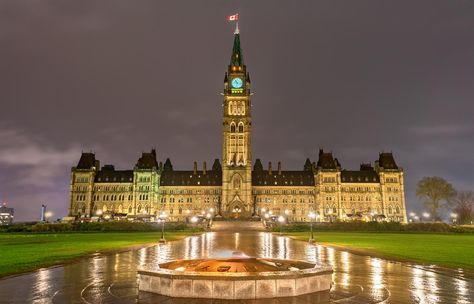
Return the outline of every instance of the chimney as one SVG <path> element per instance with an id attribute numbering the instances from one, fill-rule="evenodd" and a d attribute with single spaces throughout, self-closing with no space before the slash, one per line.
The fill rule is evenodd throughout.
<path id="1" fill-rule="evenodd" d="M 196 175 L 197 173 L 197 163 L 198 162 L 194 161 L 194 167 L 193 174 Z"/>
<path id="2" fill-rule="evenodd" d="M 206 163 L 206 161 L 204 161 L 203 164 L 203 175 L 206 175 L 207 168 Z"/>
<path id="3" fill-rule="evenodd" d="M 279 161 L 278 164 L 278 175 L 281 175 L 281 161 Z"/>
<path id="4" fill-rule="evenodd" d="M 271 176 L 272 173 L 272 166 L 271 162 L 269 162 L 268 167 L 268 171 Z"/>

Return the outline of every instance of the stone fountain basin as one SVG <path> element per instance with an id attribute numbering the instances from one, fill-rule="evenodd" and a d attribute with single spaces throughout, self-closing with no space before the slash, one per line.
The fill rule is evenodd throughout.
<path id="1" fill-rule="evenodd" d="M 331 287 L 333 269 L 331 267 L 318 265 L 305 261 L 262 258 L 231 258 L 227 259 L 212 259 L 178 260 L 156 265 L 145 265 L 138 268 L 139 290 L 172 297 L 191 298 L 236 299 L 253 299 L 297 296 L 322 291 L 328 291 Z"/>

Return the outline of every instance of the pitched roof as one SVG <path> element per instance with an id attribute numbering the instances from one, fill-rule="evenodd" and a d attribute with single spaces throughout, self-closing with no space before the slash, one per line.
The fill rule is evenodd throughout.
<path id="1" fill-rule="evenodd" d="M 169 158 L 167 158 L 163 166 L 163 171 L 173 171 L 173 166 Z"/>
<path id="2" fill-rule="evenodd" d="M 193 171 L 163 171 L 161 176 L 160 185 L 163 186 L 222 186 L 222 171 L 208 170 L 205 175 L 202 171 L 197 171 L 195 175 Z"/>
<path id="3" fill-rule="evenodd" d="M 341 182 L 344 183 L 378 183 L 380 180 L 378 175 L 374 170 L 370 170 L 354 171 L 343 170 L 342 172 L 341 170 Z"/>
<path id="4" fill-rule="evenodd" d="M 281 171 L 281 174 L 277 171 L 273 171 L 270 175 L 268 170 L 256 170 L 252 172 L 252 185 L 255 186 L 314 186 L 314 177 L 312 171 Z"/>
<path id="5" fill-rule="evenodd" d="M 334 159 L 332 153 L 330 152 L 324 152 L 322 148 L 319 151 L 319 156 L 317 164 L 317 168 L 318 167 L 322 169 L 337 169 L 338 166 L 340 166 L 339 161 Z"/>
<path id="6" fill-rule="evenodd" d="M 90 169 L 96 165 L 95 153 L 84 153 L 84 151 L 81 155 L 80 159 L 77 166 L 76 165 L 76 169 Z"/>
<path id="7" fill-rule="evenodd" d="M 132 183 L 133 181 L 133 170 L 115 170 L 113 166 L 109 165 L 103 167 L 100 171 L 98 171 L 95 177 L 95 182 L 98 183 L 109 183 L 113 182 L 122 183 Z"/>
<path id="8" fill-rule="evenodd" d="M 222 171 L 222 167 L 220 163 L 219 159 L 215 159 L 213 164 L 212 166 L 212 170 L 215 171 Z"/>
<path id="9" fill-rule="evenodd" d="M 158 163 L 156 159 L 156 153 L 155 149 L 152 149 L 150 153 L 143 152 L 141 157 L 138 160 L 136 164 L 136 168 L 141 169 L 150 169 L 154 168 L 158 169 L 159 168 Z"/>
<path id="10" fill-rule="evenodd" d="M 398 167 L 396 163 L 392 154 L 393 153 L 383 152 L 379 154 L 379 167 L 381 167 L 385 169 L 398 169 Z"/>
<path id="11" fill-rule="evenodd" d="M 263 171 L 263 165 L 260 159 L 258 158 L 257 158 L 254 165 L 253 170 L 256 171 Z"/>

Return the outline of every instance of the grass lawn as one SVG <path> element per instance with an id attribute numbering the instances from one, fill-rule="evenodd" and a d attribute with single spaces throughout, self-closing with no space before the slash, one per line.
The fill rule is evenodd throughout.
<path id="1" fill-rule="evenodd" d="M 157 243 L 161 236 L 161 232 L 96 232 L 80 233 L 76 232 L 70 233 L 47 233 L 43 234 L 33 233 L 0 233 L 0 277 L 3 276 L 23 272 L 57 264 L 82 256 L 96 252 L 110 251 L 124 249 L 133 246 L 146 244 Z M 169 241 L 179 239 L 192 234 L 192 232 L 180 231 L 178 232 L 165 232 L 165 238 Z"/>
<path id="2" fill-rule="evenodd" d="M 462 268 L 474 270 L 474 234 L 442 234 L 420 233 L 383 233 L 361 232 L 315 232 L 315 238 L 317 243 L 344 247 L 354 251 L 389 258 L 400 260 L 407 260 L 455 268 Z M 305 241 L 309 239 L 310 232 L 288 232 L 286 235 Z"/>

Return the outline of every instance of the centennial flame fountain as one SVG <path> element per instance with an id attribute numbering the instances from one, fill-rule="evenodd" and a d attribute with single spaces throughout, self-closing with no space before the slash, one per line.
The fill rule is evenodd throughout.
<path id="1" fill-rule="evenodd" d="M 331 288 L 332 274 L 332 268 L 327 266 L 321 266 L 305 261 L 261 258 L 235 257 L 224 259 L 212 259 L 178 260 L 155 265 L 146 265 L 138 269 L 139 283 L 139 290 L 172 297 L 226 299 L 253 299 L 297 296 L 322 291 L 327 291 Z"/>

